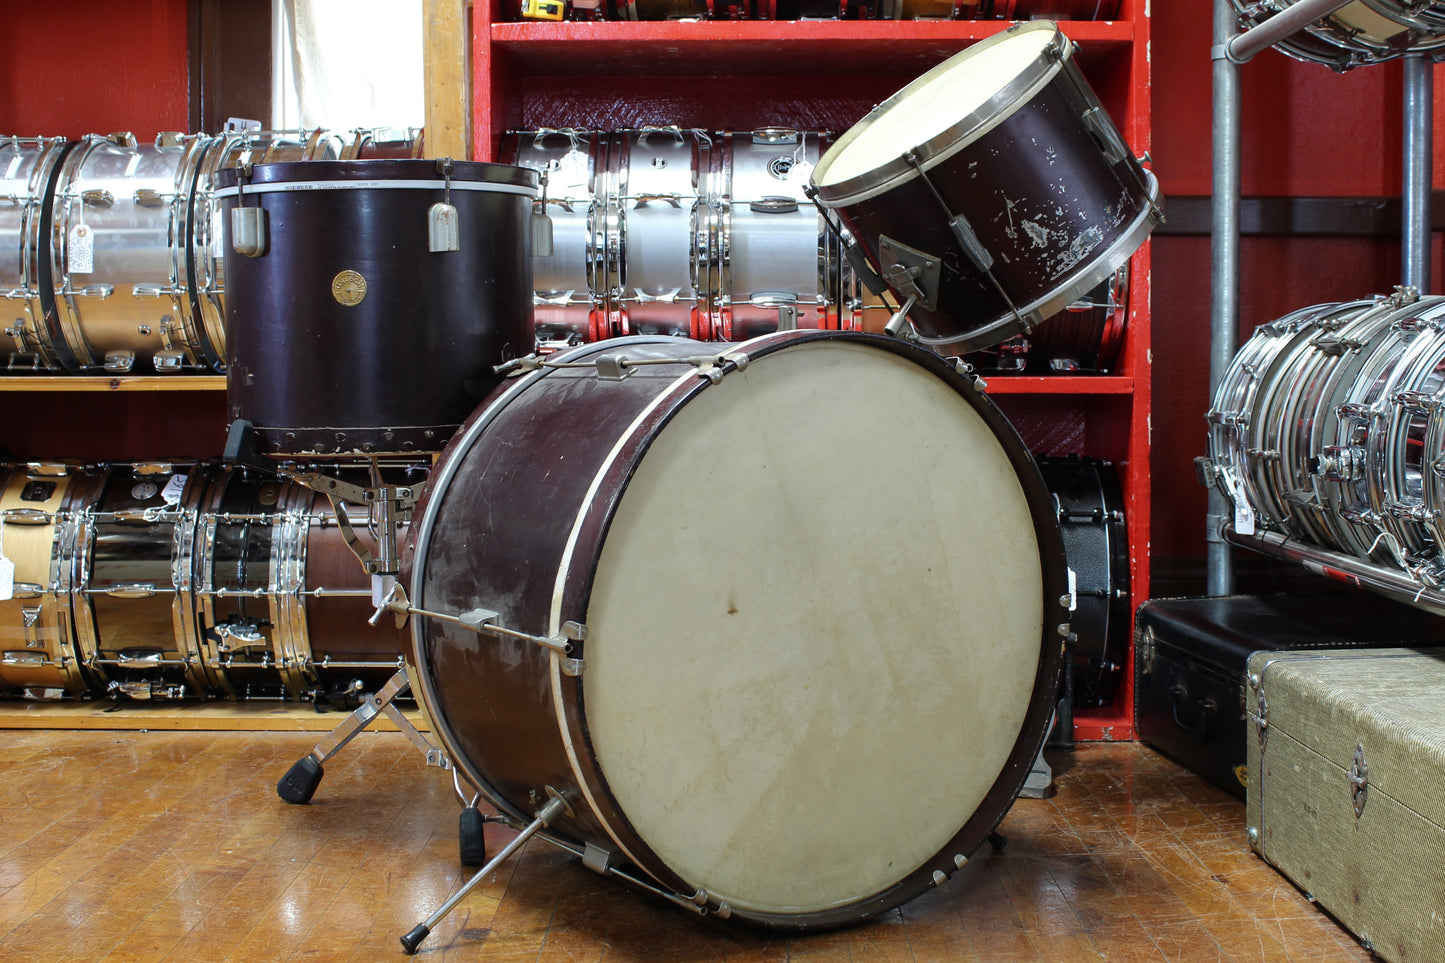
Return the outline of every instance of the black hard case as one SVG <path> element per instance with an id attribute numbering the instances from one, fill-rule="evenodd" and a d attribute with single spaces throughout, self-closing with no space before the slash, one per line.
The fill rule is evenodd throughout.
<path id="1" fill-rule="evenodd" d="M 1141 604 L 1135 619 L 1135 734 L 1142 741 L 1240 799 L 1245 798 L 1247 716 L 1244 701 L 1245 666 L 1250 653 L 1263 650 L 1432 645 L 1445 644 L 1445 618 L 1365 592 L 1343 591 L 1319 594 L 1158 599 Z"/>

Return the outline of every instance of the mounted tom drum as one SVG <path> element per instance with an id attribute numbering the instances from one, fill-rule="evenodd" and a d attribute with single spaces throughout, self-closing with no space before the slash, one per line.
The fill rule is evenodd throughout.
<path id="1" fill-rule="evenodd" d="M 818 203 L 836 213 L 893 294 L 922 342 L 963 352 L 993 345 L 1029 330 L 1089 292 L 1123 265 L 1162 218 L 1157 180 L 1139 164 L 1074 61 L 1075 45 L 1050 20 L 1017 24 L 938 65 L 874 109 L 830 148 L 812 173 Z"/>

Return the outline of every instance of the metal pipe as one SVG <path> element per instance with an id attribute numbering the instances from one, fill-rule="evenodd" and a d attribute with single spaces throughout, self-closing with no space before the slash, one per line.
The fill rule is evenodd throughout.
<path id="1" fill-rule="evenodd" d="M 1236 14 L 1231 0 L 1214 0 L 1213 100 L 1211 258 L 1211 339 L 1209 388 L 1211 400 L 1236 351 L 1239 313 L 1238 295 L 1241 189 L 1240 184 L 1240 115 L 1239 66 L 1223 54 L 1235 32 Z M 1211 595 L 1226 595 L 1234 592 L 1234 575 L 1230 547 L 1221 539 L 1220 526 L 1230 513 L 1229 502 L 1218 488 L 1210 488 L 1206 532 L 1206 570 L 1207 592 Z"/>
<path id="2" fill-rule="evenodd" d="M 1315 574 L 1357 586 L 1439 615 L 1445 615 L 1445 592 L 1420 583 L 1403 570 L 1383 567 L 1351 555 L 1346 555 L 1273 532 L 1265 531 L 1250 535 L 1241 535 L 1228 526 L 1224 534 L 1230 542 L 1272 557 L 1284 558 L 1299 563 Z"/>
<path id="3" fill-rule="evenodd" d="M 1409 54 L 1404 59 L 1403 133 L 1402 143 L 1403 167 L 1402 281 L 1405 285 L 1414 287 L 1422 293 L 1428 293 L 1430 282 L 1433 86 L 1432 62 L 1425 54 Z"/>
<path id="4" fill-rule="evenodd" d="M 1223 56 L 1235 64 L 1243 64 L 1262 51 L 1314 22 L 1323 18 L 1355 0 L 1298 0 L 1287 8 L 1247 31 L 1221 40 L 1216 33 L 1216 50 L 1222 50 Z"/>

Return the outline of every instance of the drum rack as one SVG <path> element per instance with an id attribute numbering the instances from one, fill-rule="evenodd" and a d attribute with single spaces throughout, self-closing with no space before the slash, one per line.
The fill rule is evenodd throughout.
<path id="1" fill-rule="evenodd" d="M 1241 134 L 1240 69 L 1257 54 L 1345 6 L 1354 0 L 1301 0 L 1245 32 L 1238 29 L 1239 14 L 1230 0 L 1214 0 L 1213 93 L 1211 263 L 1211 325 L 1209 394 L 1213 397 L 1238 349 L 1241 212 Z M 1402 285 L 1424 293 L 1429 287 L 1433 88 L 1430 57 L 1422 52 L 1404 55 L 1402 157 L 1403 161 Z M 1223 492 L 1211 485 L 1208 490 L 1206 526 L 1207 595 L 1228 595 L 1234 592 L 1234 568 L 1226 533 L 1231 504 Z"/>

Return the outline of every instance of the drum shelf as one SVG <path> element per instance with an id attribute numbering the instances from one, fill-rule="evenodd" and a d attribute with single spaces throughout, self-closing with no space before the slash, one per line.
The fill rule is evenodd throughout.
<path id="1" fill-rule="evenodd" d="M 472 156 L 479 160 L 495 160 L 505 131 L 546 127 L 613 129 L 652 124 L 736 131 L 768 126 L 844 131 L 911 79 L 965 47 L 1008 28 L 1002 21 L 902 21 L 880 20 L 566 22 L 507 22 L 503 0 L 487 0 L 472 7 Z M 1150 252 L 1147 244 L 1131 259 L 1131 303 L 1124 343 L 1113 375 L 985 375 L 989 393 L 1034 422 L 1057 421 L 1052 438 L 1068 436 L 1062 447 L 1046 438 L 1037 450 L 1049 454 L 1077 453 L 1114 460 L 1121 475 L 1128 521 L 1134 607 L 1149 597 Z M 1148 0 L 1122 0 L 1116 20 L 1063 22 L 1061 30 L 1080 45 L 1080 65 L 1136 154 L 1149 151 L 1151 126 Z M 1076 713 L 1077 739 L 1132 740 L 1132 679 L 1126 674 L 1113 706 Z"/>
<path id="2" fill-rule="evenodd" d="M 513 22 L 491 24 L 491 47 L 525 70 L 574 76 L 632 74 L 713 75 L 732 72 L 790 74 L 856 74 L 858 62 L 868 61 L 870 72 L 909 79 L 971 43 L 992 36 L 1009 26 L 1003 21 L 892 21 L 791 21 Z M 1063 32 L 1082 45 L 1087 61 L 1126 51 L 1135 39 L 1132 21 L 1067 22 Z M 886 47 L 880 49 L 880 36 L 886 32 Z"/>
<path id="3" fill-rule="evenodd" d="M 226 377 L 215 375 L 178 375 L 172 376 L 74 377 L 70 376 L 12 377 L 0 378 L 0 391 L 39 392 L 176 391 L 225 391 Z"/>

